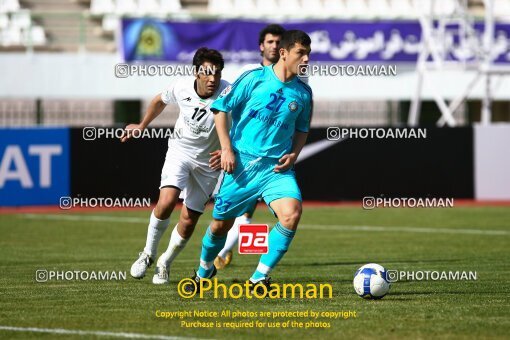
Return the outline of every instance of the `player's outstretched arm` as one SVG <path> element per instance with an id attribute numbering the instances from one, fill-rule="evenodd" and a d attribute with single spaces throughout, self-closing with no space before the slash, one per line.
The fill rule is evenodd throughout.
<path id="1" fill-rule="evenodd" d="M 139 124 L 129 124 L 125 129 L 125 133 L 121 139 L 121 142 L 124 142 L 131 138 L 133 134 L 133 130 L 137 130 L 140 131 L 145 129 L 164 109 L 166 105 L 161 98 L 161 94 L 154 97 L 149 106 L 147 110 L 141 123 Z"/>
<path id="2" fill-rule="evenodd" d="M 231 142 L 229 134 L 229 126 L 228 122 L 227 113 L 222 111 L 216 111 L 214 117 L 215 124 L 221 146 L 221 168 L 228 173 L 232 173 L 235 168 L 235 156 L 233 151 Z"/>
<path id="3" fill-rule="evenodd" d="M 303 132 L 296 131 L 293 140 L 293 146 L 291 152 L 282 156 L 279 160 L 279 164 L 275 166 L 274 171 L 277 172 L 283 172 L 289 169 L 293 166 L 306 142 L 308 134 Z"/>

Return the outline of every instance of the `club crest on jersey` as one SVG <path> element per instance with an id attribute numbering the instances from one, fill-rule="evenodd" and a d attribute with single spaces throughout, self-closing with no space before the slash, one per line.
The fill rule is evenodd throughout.
<path id="1" fill-rule="evenodd" d="M 219 97 L 220 98 L 221 98 L 228 94 L 228 92 L 229 94 L 232 88 L 231 85 L 228 85 L 221 93 Z"/>
<path id="2" fill-rule="evenodd" d="M 295 101 L 293 101 L 289 103 L 288 107 L 291 112 L 295 112 L 298 108 L 298 103 Z"/>

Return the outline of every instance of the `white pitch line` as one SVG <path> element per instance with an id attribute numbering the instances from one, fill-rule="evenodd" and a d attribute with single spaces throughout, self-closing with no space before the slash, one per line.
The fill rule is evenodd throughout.
<path id="1" fill-rule="evenodd" d="M 79 221 L 84 221 L 113 222 L 140 223 L 148 223 L 149 218 L 125 217 L 120 216 L 118 217 L 114 216 L 94 215 L 75 215 L 67 214 L 63 215 L 55 214 L 26 214 L 22 215 L 19 215 L 19 217 L 34 219 L 62 220 Z"/>
<path id="2" fill-rule="evenodd" d="M 0 330 L 20 332 L 25 332 L 59 334 L 72 335 L 91 336 L 101 336 L 121 338 L 140 339 L 153 339 L 174 340 L 191 339 L 195 338 L 190 338 L 173 336 L 157 335 L 153 335 L 134 333 L 119 332 L 97 331 L 74 330 L 55 328 L 56 329 L 45 328 L 23 327 L 0 326 Z"/>
<path id="3" fill-rule="evenodd" d="M 300 224 L 299 228 L 303 229 L 318 230 L 341 230 L 387 232 L 429 233 L 457 234 L 478 235 L 490 235 L 505 236 L 510 235 L 510 231 L 502 230 L 461 229 L 449 228 L 412 227 L 398 227 L 376 226 L 363 226 L 341 225 L 314 225 Z M 87 222 L 89 221 L 106 222 L 143 223 L 147 223 L 149 218 L 126 217 L 122 217 L 95 215 L 68 215 L 46 214 L 25 214 L 18 217 L 33 219 L 66 220 Z"/>
<path id="4" fill-rule="evenodd" d="M 365 231 L 388 232 L 398 232 L 421 233 L 433 233 L 456 234 L 464 234 L 487 235 L 510 235 L 510 231 L 500 230 L 490 230 L 468 229 L 441 228 L 407 227 L 396 227 L 374 226 L 353 226 L 331 225 L 299 225 L 298 228 L 316 230 L 342 230 Z"/>

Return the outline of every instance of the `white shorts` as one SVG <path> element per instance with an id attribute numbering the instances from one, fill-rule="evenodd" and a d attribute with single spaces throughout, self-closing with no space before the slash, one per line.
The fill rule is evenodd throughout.
<path id="1" fill-rule="evenodd" d="M 169 149 L 167 152 L 161 175 L 160 189 L 167 186 L 172 186 L 181 190 L 180 198 L 184 198 L 184 204 L 190 209 L 202 213 L 211 196 L 216 185 L 220 174 L 219 170 L 215 171 L 210 169 L 208 165 L 204 165 L 199 163 L 187 156 L 180 153 L 174 149 Z"/>

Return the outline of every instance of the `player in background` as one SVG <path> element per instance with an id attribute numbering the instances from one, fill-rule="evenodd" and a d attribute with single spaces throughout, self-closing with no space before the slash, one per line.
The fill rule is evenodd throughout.
<path id="1" fill-rule="evenodd" d="M 277 24 L 270 24 L 259 32 L 259 47 L 263 62 L 255 64 L 249 64 L 244 66 L 239 74 L 238 79 L 244 72 L 264 66 L 275 64 L 279 59 L 279 46 L 281 38 L 285 30 L 283 27 Z M 256 209 L 258 201 L 257 200 L 249 210 L 241 216 L 237 217 L 227 236 L 225 246 L 219 253 L 215 260 L 214 264 L 217 269 L 222 269 L 229 265 L 232 260 L 233 253 L 232 250 L 238 241 L 239 226 L 243 224 L 247 224 L 251 223 L 253 215 Z M 220 158 L 221 152 L 215 153 L 216 158 L 211 159 L 211 164 L 215 164 L 216 159 Z"/>
<path id="2" fill-rule="evenodd" d="M 126 141 L 131 135 L 130 130 L 137 129 L 143 130 L 171 103 L 179 105 L 180 113 L 174 128 L 182 130 L 182 138 L 168 140 L 168 149 L 162 171 L 159 200 L 150 217 L 145 247 L 131 267 L 130 273 L 133 278 L 140 279 L 144 277 L 147 269 L 152 265 L 157 254 L 158 244 L 170 222 L 170 217 L 180 197 L 184 200 L 179 220 L 172 232 L 168 248 L 157 261 L 156 272 L 153 278 L 153 284 L 164 284 L 169 282 L 169 274 L 170 264 L 185 246 L 191 235 L 217 183 L 220 172 L 219 167 L 209 167 L 210 154 L 221 147 L 216 132 L 214 118 L 209 106 L 230 83 L 221 79 L 221 72 L 224 66 L 223 56 L 217 51 L 203 47 L 197 50 L 193 58 L 193 64 L 195 68 L 195 77 L 184 78 L 176 81 L 167 89 L 152 100 L 141 123 L 126 126 L 127 135 L 121 141 Z"/>
<path id="3" fill-rule="evenodd" d="M 282 36 L 285 31 L 283 27 L 277 24 L 271 24 L 263 28 L 259 33 L 259 48 L 262 59 L 261 63 L 248 64 L 241 68 L 237 78 L 245 72 L 262 66 L 267 66 L 276 63 L 279 59 L 279 46 Z"/>
<path id="4" fill-rule="evenodd" d="M 228 232 L 233 225 L 236 217 L 245 213 L 259 197 L 263 198 L 278 219 L 277 223 L 270 232 L 268 242 L 269 252 L 260 257 L 260 262 L 249 281 L 253 289 L 260 291 L 259 284 L 270 288 L 270 279 L 268 275 L 286 253 L 295 234 L 302 213 L 301 194 L 296 181 L 293 166 L 306 141 L 309 129 L 313 104 L 311 88 L 297 77 L 299 64 L 308 64 L 311 42 L 310 38 L 304 31 L 292 30 L 283 34 L 279 49 L 280 59 L 276 64 L 259 68 L 245 73 L 223 94 L 212 105 L 216 127 L 222 148 L 221 165 L 226 174 L 216 197 L 213 213 L 213 220 L 203 237 L 199 268 L 192 278 L 196 284 L 186 286 L 186 290 L 195 291 L 200 288 L 200 279 L 211 278 L 217 273 L 213 261 L 224 246 Z M 232 116 L 232 126 L 229 136 L 228 111 Z"/>

